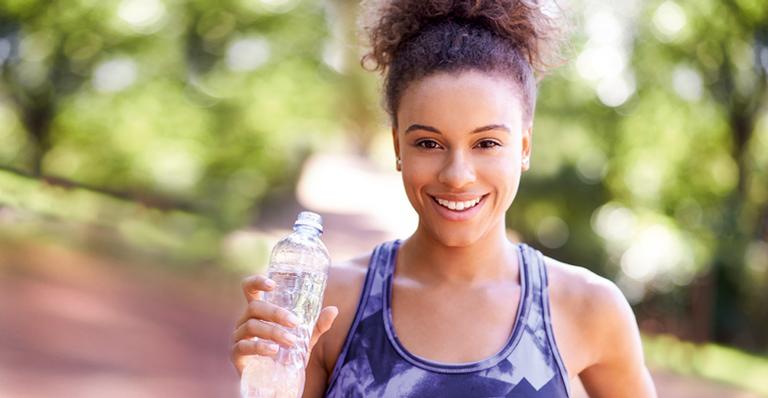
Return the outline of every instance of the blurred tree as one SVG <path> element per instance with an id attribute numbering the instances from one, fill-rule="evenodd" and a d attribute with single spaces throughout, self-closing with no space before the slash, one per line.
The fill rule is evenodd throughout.
<path id="1" fill-rule="evenodd" d="M 580 52 L 561 73 L 545 81 L 541 88 L 532 169 L 509 216 L 512 225 L 558 257 L 586 265 L 614 278 L 642 313 L 663 321 L 662 330 L 680 333 L 689 338 L 711 339 L 757 350 L 768 350 L 768 334 L 764 333 L 768 312 L 760 303 L 768 301 L 768 247 L 765 243 L 768 218 L 768 183 L 766 75 L 768 68 L 768 4 L 761 1 L 708 1 L 680 4 L 673 1 L 642 2 L 623 0 L 614 5 L 585 0 L 572 7 L 584 12 L 576 38 Z"/>
<path id="2" fill-rule="evenodd" d="M 291 0 L 174 1 L 144 0 L 54 2 L 9 0 L 0 2 L 0 65 L 3 79 L 0 88 L 0 116 L 8 122 L 0 138 L 16 144 L 0 153 L 0 160 L 7 171 L 30 175 L 63 185 L 83 187 L 163 208 L 180 208 L 211 215 L 224 229 L 245 223 L 266 192 L 291 188 L 303 156 L 335 129 L 337 73 L 323 61 L 322 49 L 327 37 L 324 7 L 318 2 Z"/>
<path id="3" fill-rule="evenodd" d="M 331 21 L 331 39 L 326 48 L 326 54 L 331 64 L 341 75 L 337 83 L 340 94 L 338 108 L 341 112 L 344 130 L 348 132 L 348 137 L 355 143 L 354 148 L 361 154 L 368 153 L 372 148 L 373 139 L 380 129 L 382 114 L 379 105 L 376 80 L 371 77 L 369 72 L 361 68 L 360 59 L 363 53 L 360 44 L 360 28 L 357 22 L 361 9 L 357 0 L 327 0 L 329 21 Z"/>
<path id="4" fill-rule="evenodd" d="M 678 113 L 655 118 L 656 126 L 673 125 L 678 132 L 690 129 L 688 142 L 682 141 L 673 146 L 679 154 L 678 174 L 659 199 L 660 210 L 677 219 L 678 223 L 709 247 L 711 265 L 701 270 L 703 278 L 693 285 L 693 296 L 701 300 L 687 305 L 710 307 L 699 311 L 692 321 L 699 338 L 737 344 L 754 349 L 768 349 L 768 336 L 758 331 L 768 320 L 766 309 L 754 306 L 754 302 L 768 299 L 764 289 L 751 289 L 747 253 L 749 245 L 766 238 L 758 232 L 764 231 L 768 204 L 764 194 L 752 194 L 750 190 L 764 190 L 766 178 L 765 169 L 754 156 L 760 144 L 753 138 L 757 132 L 759 118 L 767 110 L 766 73 L 768 69 L 768 5 L 759 1 L 717 1 L 690 3 L 683 6 L 669 1 L 652 6 L 648 25 L 639 30 L 634 63 L 640 81 L 639 99 L 662 101 L 652 105 L 658 108 L 665 102 Z M 691 209 L 700 214 L 699 226 L 691 225 Z M 639 129 L 628 134 L 641 134 Z M 646 126 L 649 114 L 642 121 Z M 763 285 L 768 281 L 762 274 Z"/>

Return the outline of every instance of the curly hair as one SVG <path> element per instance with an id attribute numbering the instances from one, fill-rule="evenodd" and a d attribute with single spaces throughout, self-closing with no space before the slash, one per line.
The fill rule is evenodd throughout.
<path id="1" fill-rule="evenodd" d="M 439 72 L 457 72 L 472 70 L 496 74 L 511 79 L 520 90 L 525 120 L 529 122 L 535 110 L 537 75 L 541 76 L 554 64 L 560 45 L 562 32 L 555 19 L 544 10 L 537 0 L 367 0 L 364 5 L 362 27 L 367 35 L 370 48 L 361 61 L 364 68 L 381 72 L 383 76 L 384 106 L 395 126 L 400 97 L 409 83 Z"/>

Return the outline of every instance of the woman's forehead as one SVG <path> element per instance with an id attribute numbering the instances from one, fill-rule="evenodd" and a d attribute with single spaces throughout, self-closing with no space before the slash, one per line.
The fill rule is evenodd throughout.
<path id="1" fill-rule="evenodd" d="M 492 124 L 504 124 L 514 128 L 520 125 L 523 111 L 515 85 L 502 77 L 475 71 L 468 71 L 457 73 L 444 73 L 434 74 L 412 83 L 403 92 L 397 113 L 399 126 L 410 123 L 420 123 L 437 124 L 471 130 L 478 126 Z"/>

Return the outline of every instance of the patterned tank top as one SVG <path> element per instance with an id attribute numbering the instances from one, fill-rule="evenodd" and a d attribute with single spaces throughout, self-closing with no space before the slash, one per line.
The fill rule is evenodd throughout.
<path id="1" fill-rule="evenodd" d="M 393 397 L 397 398 L 420 397 L 469 397 L 556 398 L 569 396 L 568 376 L 554 340 L 547 291 L 547 276 L 541 253 L 524 244 L 517 246 L 520 268 L 521 297 L 516 320 L 506 344 L 498 353 L 481 361 L 464 363 L 442 363 L 429 360 L 410 353 L 401 343 L 393 328 L 391 309 L 392 281 L 397 250 L 401 241 L 381 243 L 373 252 L 355 317 L 333 371 L 325 396 L 333 398 L 350 397 Z"/>

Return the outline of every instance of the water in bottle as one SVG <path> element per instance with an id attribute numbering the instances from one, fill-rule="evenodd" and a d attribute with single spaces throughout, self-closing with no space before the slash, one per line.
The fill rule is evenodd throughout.
<path id="1" fill-rule="evenodd" d="M 320 238 L 322 231 L 322 222 L 319 215 L 309 212 L 301 212 L 293 226 L 294 232 L 276 244 L 272 252 L 268 272 L 269 277 L 276 282 L 276 287 L 270 292 L 264 293 L 264 300 L 292 311 L 302 321 L 296 328 L 288 330 L 297 336 L 298 343 L 292 348 L 280 347 L 275 357 L 261 356 L 251 357 L 243 372 L 241 380 L 241 394 L 243 398 L 300 398 L 303 392 L 305 369 L 309 354 L 309 345 L 311 334 L 320 311 L 330 260 L 327 250 Z"/>

